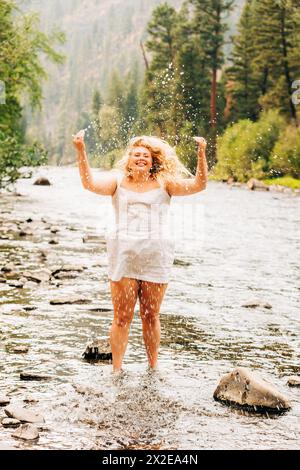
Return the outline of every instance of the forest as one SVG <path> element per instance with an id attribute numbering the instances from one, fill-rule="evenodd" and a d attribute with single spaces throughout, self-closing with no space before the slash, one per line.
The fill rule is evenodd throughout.
<path id="1" fill-rule="evenodd" d="M 16 0 L 0 0 L 0 81 L 5 98 L 0 105 L 0 184 L 3 188 L 17 179 L 22 166 L 72 163 L 71 133 L 86 127 L 89 152 L 93 166 L 111 168 L 122 154 L 130 136 L 141 134 L 158 135 L 174 145 L 181 159 L 190 170 L 195 171 L 196 158 L 192 135 L 205 135 L 209 144 L 208 160 L 211 178 L 223 181 L 231 180 L 243 182 L 255 177 L 270 183 L 277 181 L 298 187 L 300 176 L 299 84 L 300 76 L 300 0 L 248 0 L 241 2 L 230 0 L 190 0 L 167 2 L 128 1 L 126 12 L 114 10 L 110 2 L 90 2 L 96 11 L 88 7 L 86 15 L 94 15 L 87 34 L 78 14 L 75 27 L 68 8 L 80 8 L 83 2 L 58 2 L 53 10 L 57 15 L 68 20 L 64 28 L 55 29 L 49 18 L 47 25 L 27 4 L 20 6 Z M 86 69 L 81 60 L 88 56 L 93 65 Z M 96 14 L 99 7 L 99 22 Z M 32 2 L 35 9 L 38 2 Z"/>

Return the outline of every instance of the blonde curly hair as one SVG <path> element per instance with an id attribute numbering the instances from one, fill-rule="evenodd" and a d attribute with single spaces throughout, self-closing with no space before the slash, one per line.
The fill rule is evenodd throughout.
<path id="1" fill-rule="evenodd" d="M 116 163 L 116 168 L 122 170 L 125 176 L 131 176 L 131 171 L 128 165 L 129 158 L 135 147 L 142 147 L 146 148 L 151 152 L 152 160 L 152 167 L 150 171 L 152 175 L 158 182 L 162 184 L 168 181 L 178 181 L 185 175 L 190 176 L 194 176 L 180 161 L 174 148 L 169 145 L 166 141 L 154 136 L 147 136 L 143 135 L 131 139 L 128 144 L 125 155 Z"/>

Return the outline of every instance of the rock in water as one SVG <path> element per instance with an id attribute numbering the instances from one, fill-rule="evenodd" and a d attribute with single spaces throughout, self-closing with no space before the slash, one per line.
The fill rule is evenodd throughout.
<path id="1" fill-rule="evenodd" d="M 78 296 L 74 296 L 76 295 L 72 296 L 68 296 L 57 298 L 51 299 L 50 302 L 51 305 L 55 305 L 72 304 L 84 304 L 92 302 L 88 299 Z"/>
<path id="2" fill-rule="evenodd" d="M 32 424 L 22 424 L 12 435 L 12 437 L 24 440 L 34 440 L 39 438 L 39 434 L 38 430 L 36 426 Z"/>
<path id="3" fill-rule="evenodd" d="M 254 299 L 252 300 L 247 302 L 242 305 L 242 307 L 249 308 L 254 308 L 259 307 L 267 309 L 272 309 L 272 305 L 267 302 L 262 301 L 258 299 Z"/>
<path id="4" fill-rule="evenodd" d="M 21 346 L 16 346 L 12 348 L 11 352 L 15 353 L 16 354 L 24 354 L 28 352 L 29 350 L 30 349 L 26 346 L 25 346 L 19 345 Z"/>
<path id="5" fill-rule="evenodd" d="M 268 191 L 269 190 L 269 186 L 268 186 L 263 182 L 257 179 L 253 178 L 251 178 L 247 183 L 248 188 L 251 190 L 264 190 Z"/>
<path id="6" fill-rule="evenodd" d="M 9 427 L 14 428 L 18 427 L 22 424 L 21 423 L 19 420 L 11 418 L 3 418 L 1 422 L 2 426 L 6 428 L 6 427 L 9 428 Z"/>
<path id="7" fill-rule="evenodd" d="M 48 179 L 44 177 L 41 177 L 37 179 L 34 183 L 34 185 L 48 186 L 52 185 L 51 184 Z"/>
<path id="8" fill-rule="evenodd" d="M 10 403 L 10 399 L 5 395 L 0 395 L 0 406 L 5 406 L 9 404 Z"/>
<path id="9" fill-rule="evenodd" d="M 9 406 L 4 409 L 4 411 L 8 417 L 16 419 L 23 422 L 32 423 L 41 423 L 45 422 L 44 418 L 42 416 L 31 411 L 20 407 L 14 406 Z"/>
<path id="10" fill-rule="evenodd" d="M 278 412 L 290 409 L 291 407 L 289 400 L 282 394 L 271 384 L 267 382 L 251 371 L 243 367 L 239 367 L 223 377 L 220 382 L 214 393 L 214 399 L 220 401 L 252 408 L 255 410 L 271 410 L 275 412 Z"/>
<path id="11" fill-rule="evenodd" d="M 300 387 L 300 376 L 292 376 L 288 378 L 287 384 L 291 387 Z"/>
<path id="12" fill-rule="evenodd" d="M 33 371 L 25 371 L 20 373 L 20 379 L 26 381 L 46 381 L 51 380 L 51 377 L 49 376 L 42 375 Z"/>
<path id="13" fill-rule="evenodd" d="M 108 340 L 97 340 L 91 342 L 87 344 L 86 348 L 83 354 L 83 358 L 89 360 L 96 360 L 111 361 L 112 359 L 112 354 L 111 350 L 110 341 Z"/>

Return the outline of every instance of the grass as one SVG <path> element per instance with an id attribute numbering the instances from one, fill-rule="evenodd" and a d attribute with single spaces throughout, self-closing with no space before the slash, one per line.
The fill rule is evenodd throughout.
<path id="1" fill-rule="evenodd" d="M 282 176 L 284 177 L 272 178 L 262 179 L 261 181 L 265 183 L 267 185 L 278 185 L 287 187 L 293 189 L 291 190 L 300 189 L 300 179 L 294 178 L 291 176 Z M 210 174 L 208 178 L 210 182 L 211 181 L 221 181 L 221 179 L 212 174 Z"/>
<path id="2" fill-rule="evenodd" d="M 275 184 L 288 187 L 294 190 L 296 189 L 300 189 L 300 179 L 297 179 L 290 176 L 285 176 L 276 178 L 268 179 L 264 179 L 262 180 L 265 184 L 269 185 L 273 185 Z"/>

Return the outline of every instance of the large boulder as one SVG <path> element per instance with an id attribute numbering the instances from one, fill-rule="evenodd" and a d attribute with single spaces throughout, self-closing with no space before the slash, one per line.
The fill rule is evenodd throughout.
<path id="1" fill-rule="evenodd" d="M 226 403 L 239 405 L 245 407 L 249 407 L 255 410 L 267 410 L 277 412 L 291 409 L 290 401 L 270 383 L 262 379 L 255 373 L 246 368 L 239 367 L 227 374 L 222 378 L 213 395 L 215 400 L 221 401 Z"/>
<path id="2" fill-rule="evenodd" d="M 4 409 L 5 414 L 10 418 L 13 418 L 26 423 L 41 423 L 45 422 L 44 417 L 34 412 L 27 409 L 16 406 L 14 406 L 10 405 Z"/>

